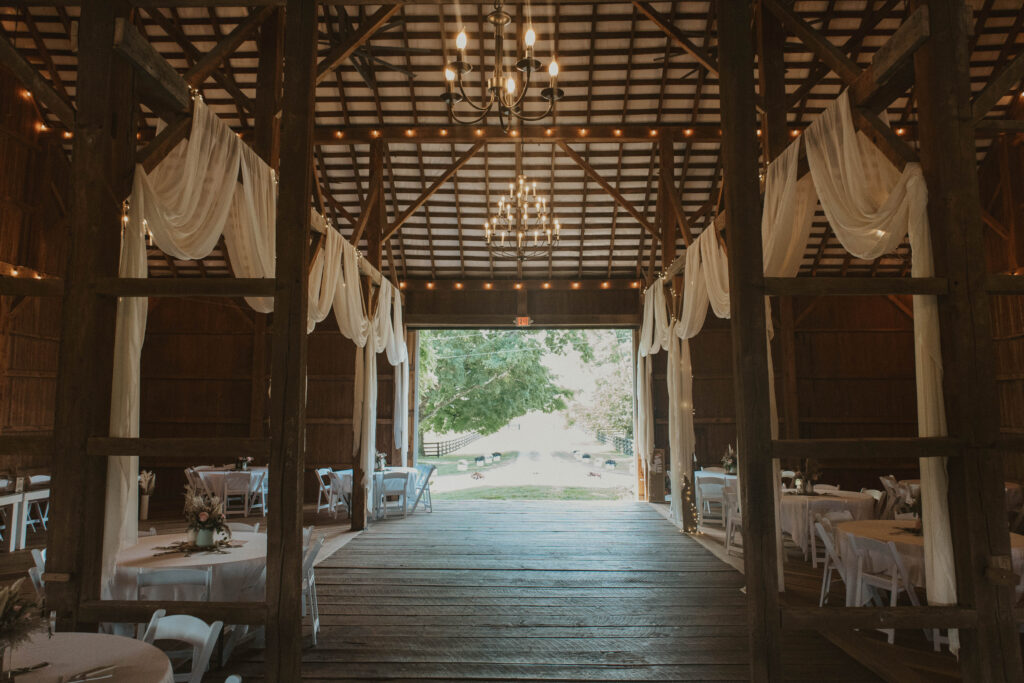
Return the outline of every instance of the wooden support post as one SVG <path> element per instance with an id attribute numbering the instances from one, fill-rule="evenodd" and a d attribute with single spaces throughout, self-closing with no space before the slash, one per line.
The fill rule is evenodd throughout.
<path id="1" fill-rule="evenodd" d="M 1013 612 L 1013 588 L 994 584 L 987 574 L 1010 560 L 1010 544 L 1004 504 L 1002 461 L 995 457 L 976 457 L 995 443 L 999 430 L 991 320 L 986 285 L 986 266 L 977 175 L 976 152 L 970 95 L 969 32 L 963 0 L 914 0 L 912 10 L 928 7 L 931 38 L 915 54 L 916 95 L 918 102 L 921 164 L 928 187 L 928 216 L 933 238 L 937 275 L 948 278 L 948 294 L 939 299 L 947 419 L 950 435 L 965 442 L 966 456 L 949 460 L 949 507 L 955 554 L 959 606 L 978 610 L 977 628 L 962 631 L 961 666 L 965 680 L 1022 681 L 1020 640 Z"/>
<path id="2" fill-rule="evenodd" d="M 251 369 L 250 415 L 249 426 L 249 437 L 261 437 L 265 435 L 265 421 L 268 396 L 266 378 L 266 362 L 267 346 L 266 341 L 267 315 L 253 311 L 254 322 L 252 336 L 253 350 Z"/>
<path id="3" fill-rule="evenodd" d="M 128 16 L 128 2 L 108 0 L 86 0 L 82 5 L 79 34 L 77 98 L 78 108 L 72 160 L 72 213 L 62 317 L 54 423 L 53 493 L 50 514 L 48 572 L 70 576 L 67 582 L 48 582 L 47 604 L 58 611 L 61 629 L 80 627 L 78 612 L 80 601 L 100 599 L 102 544 L 94 541 L 104 526 L 106 460 L 87 458 L 87 438 L 108 434 L 116 307 L 116 299 L 97 295 L 94 285 L 99 278 L 117 276 L 120 245 L 120 198 L 128 195 L 135 139 L 134 104 L 130 66 L 113 55 L 115 20 Z"/>
<path id="4" fill-rule="evenodd" d="M 409 466 L 418 465 L 419 435 L 419 334 L 417 330 L 407 330 L 406 339 L 409 358 L 409 367 L 410 385 L 408 389 L 410 398 L 410 414 L 408 423 L 409 427 L 407 437 L 409 445 Z"/>
<path id="5" fill-rule="evenodd" d="M 782 681 L 780 628 L 773 493 L 777 485 L 773 475 L 769 401 L 769 378 L 765 339 L 766 335 L 761 237 L 761 212 L 758 170 L 753 50 L 750 38 L 751 10 L 749 3 L 732 0 L 717 0 L 723 140 L 722 149 L 726 210 L 729 216 L 728 243 L 730 266 L 730 292 L 737 435 L 744 523 L 744 554 L 750 642 L 751 681 Z"/>
<path id="6" fill-rule="evenodd" d="M 280 149 L 280 121 L 277 115 L 281 107 L 281 95 L 283 68 L 284 29 L 285 11 L 279 8 L 261 26 L 258 40 L 259 54 L 255 106 L 255 126 L 253 144 L 254 150 L 273 168 L 278 168 Z"/>
<path id="7" fill-rule="evenodd" d="M 781 437 L 785 439 L 799 439 L 799 402 L 796 363 L 795 336 L 795 327 L 792 298 L 782 297 L 778 301 L 780 323 L 777 330 L 779 342 L 780 364 L 782 379 L 782 407 L 783 423 L 781 433 Z"/>
<path id="8" fill-rule="evenodd" d="M 312 181 L 315 64 L 318 20 L 316 0 L 289 0 L 286 8 L 284 96 L 282 119 L 282 146 L 276 240 L 277 266 L 274 306 L 271 401 L 270 518 L 268 542 L 266 671 L 267 680 L 288 681 L 300 679 L 302 642 L 300 609 L 301 597 L 304 444 L 306 387 L 308 243 Z"/>

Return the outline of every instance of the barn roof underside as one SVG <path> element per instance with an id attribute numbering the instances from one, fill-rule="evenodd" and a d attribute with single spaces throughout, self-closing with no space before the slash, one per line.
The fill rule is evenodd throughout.
<path id="1" fill-rule="evenodd" d="M 515 144 L 521 144 L 524 171 L 550 194 L 563 236 L 552 257 L 527 260 L 522 276 L 545 278 L 633 278 L 645 271 L 652 257 L 651 241 L 639 223 L 557 146 L 547 142 L 513 142 L 489 142 L 417 211 L 386 246 L 382 271 L 403 279 L 517 277 L 513 259 L 490 259 L 481 228 L 486 209 L 515 175 Z M 720 124 L 719 77 L 674 43 L 631 2 L 532 3 L 539 57 L 546 65 L 554 42 L 561 67 L 559 82 L 566 95 L 547 124 L 578 127 L 610 125 L 714 126 Z M 493 44 L 479 40 L 490 4 L 408 4 L 351 59 L 344 61 L 316 90 L 316 124 L 321 127 L 382 126 L 452 126 L 439 95 L 443 88 L 443 64 L 461 23 L 470 34 L 469 57 L 478 75 L 491 60 Z M 0 7 L 0 23 L 9 40 L 58 88 L 74 99 L 76 72 L 74 38 L 77 7 Z M 797 0 L 795 12 L 864 68 L 909 13 L 906 1 Z M 212 48 L 253 10 L 242 7 L 138 9 L 137 26 L 163 56 L 184 74 L 196 55 Z M 654 225 L 659 166 L 657 143 L 573 142 L 569 145 Z M 472 143 L 422 143 L 390 140 L 385 149 L 385 193 L 389 221 L 394 221 L 434 179 L 466 152 Z M 721 203 L 722 172 L 719 142 L 676 140 L 674 181 L 694 236 L 709 225 Z M 1024 47 L 1020 0 L 976 0 L 971 76 L 975 94 Z M 842 90 L 842 81 L 791 35 L 784 50 L 790 127 L 803 128 Z M 256 42 L 250 38 L 225 62 L 222 81 L 208 79 L 201 89 L 206 102 L 229 124 L 241 130 L 252 127 L 258 59 Z M 339 207 L 357 217 L 369 185 L 369 144 L 317 144 L 317 180 Z M 849 258 L 819 214 L 803 262 L 804 275 L 906 274 L 910 268 L 907 245 L 873 262 Z M 717 54 L 716 25 L 711 2 L 653 2 L 688 39 L 713 58 Z M 319 52 L 326 53 L 378 9 L 375 5 L 322 5 Z M 154 251 L 150 259 L 150 275 L 215 276 L 230 273 L 222 248 L 202 262 L 179 262 Z M 913 125 L 917 117 L 912 89 L 886 110 L 893 126 Z M 1005 119 L 1013 95 L 1005 95 L 988 117 Z M 146 125 L 155 129 L 159 118 L 144 110 Z M 526 8 L 515 4 L 508 9 L 518 18 Z M 340 218 L 336 222 L 347 235 L 352 225 Z M 234 96 L 220 84 L 225 81 L 238 87 Z M 979 138 L 979 158 L 990 142 Z M 532 107 L 542 106 L 534 93 Z"/>

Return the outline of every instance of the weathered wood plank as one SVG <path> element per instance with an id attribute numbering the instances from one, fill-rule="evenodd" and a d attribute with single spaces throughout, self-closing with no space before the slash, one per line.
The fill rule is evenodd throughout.
<path id="1" fill-rule="evenodd" d="M 271 449 L 269 439 L 259 438 L 214 438 L 210 437 L 140 438 L 93 437 L 88 440 L 87 450 L 90 455 L 104 457 L 111 456 L 134 455 L 142 457 L 158 457 L 170 460 L 184 460 L 195 462 L 214 456 L 225 461 L 232 461 L 240 457 L 251 456 L 265 462 Z"/>
<path id="2" fill-rule="evenodd" d="M 144 102 L 162 115 L 188 112 L 191 104 L 191 96 L 187 85 L 180 75 L 127 18 L 120 18 L 115 28 L 114 49 L 131 64 L 138 78 L 139 92 Z"/>
<path id="3" fill-rule="evenodd" d="M 271 439 L 270 469 L 270 508 L 267 568 L 267 673 L 271 680 L 297 680 L 300 676 L 302 639 L 300 610 L 301 594 L 303 475 L 305 429 L 308 281 L 310 206 L 312 191 L 313 129 L 318 12 L 315 0 L 289 0 L 286 11 L 283 113 L 281 123 L 281 157 L 276 239 L 276 284 L 274 306 L 270 409 Z"/>
<path id="4" fill-rule="evenodd" d="M 20 53 L 8 40 L 5 35 L 0 34 L 0 62 L 8 67 L 29 92 L 51 112 L 69 130 L 73 130 L 75 125 L 75 108 L 63 98 L 53 87 Z"/>
<path id="5" fill-rule="evenodd" d="M 318 84 L 328 77 L 331 72 L 367 41 L 390 20 L 393 15 L 400 9 L 403 3 L 400 2 L 388 5 L 383 5 L 372 15 L 362 22 L 357 30 L 342 43 L 333 47 L 316 67 L 316 83 Z"/>
<path id="6" fill-rule="evenodd" d="M 877 296 L 896 294 L 923 294 L 940 295 L 948 292 L 948 283 L 942 278 L 854 277 L 796 277 L 792 278 L 766 277 L 764 281 L 764 293 L 768 295 L 785 296 Z"/>

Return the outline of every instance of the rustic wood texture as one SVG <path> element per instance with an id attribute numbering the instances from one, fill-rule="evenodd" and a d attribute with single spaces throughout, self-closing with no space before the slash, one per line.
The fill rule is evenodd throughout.
<path id="1" fill-rule="evenodd" d="M 421 511 L 409 517 L 379 522 L 316 567 L 316 577 L 322 623 L 318 646 L 304 654 L 302 680 L 487 680 L 659 681 L 740 680 L 747 678 L 743 577 L 674 527 L 647 504 L 528 502 L 438 502 L 430 515 Z M 788 680 L 878 680 L 819 636 L 794 631 L 787 640 L 784 655 Z M 244 680 L 262 680 L 262 655 L 251 652 L 225 671 L 242 673 Z"/>

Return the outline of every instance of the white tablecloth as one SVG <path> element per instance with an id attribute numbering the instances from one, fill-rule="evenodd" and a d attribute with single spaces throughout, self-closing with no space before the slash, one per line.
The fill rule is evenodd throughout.
<path id="1" fill-rule="evenodd" d="M 788 533 L 804 552 L 807 552 L 816 514 L 821 515 L 838 510 L 848 510 L 856 521 L 870 519 L 874 516 L 874 500 L 870 495 L 851 491 L 835 491 L 827 495 L 818 495 L 810 496 L 804 495 L 786 494 L 781 497 L 781 528 L 783 532 Z"/>
<path id="2" fill-rule="evenodd" d="M 246 470 L 235 470 L 232 466 L 223 468 L 197 468 L 196 471 L 207 487 L 215 495 L 223 499 L 223 488 L 228 475 L 239 475 L 248 476 L 250 480 L 249 488 L 250 492 L 254 492 L 267 472 L 268 467 L 251 467 Z"/>
<path id="3" fill-rule="evenodd" d="M 53 683 L 62 676 L 69 678 L 77 674 L 113 664 L 112 678 L 105 679 L 104 683 L 173 683 L 172 667 L 168 657 L 155 646 L 130 638 L 105 634 L 64 632 L 55 634 L 51 639 L 45 631 L 34 636 L 27 642 L 13 651 L 9 660 L 12 669 L 31 666 L 46 661 L 49 665 L 38 670 L 17 676 L 18 683 Z"/>
<path id="4" fill-rule="evenodd" d="M 210 601 L 227 601 L 264 600 L 264 593 L 253 589 L 266 565 L 267 545 L 267 535 L 259 533 L 235 532 L 231 538 L 242 543 L 241 547 L 229 549 L 225 554 L 202 552 L 193 553 L 189 558 L 180 553 L 154 556 L 159 546 L 166 546 L 186 538 L 184 534 L 168 534 L 141 538 L 138 544 L 125 549 L 118 555 L 113 595 L 115 599 L 135 600 L 138 569 L 143 568 L 148 569 L 213 568 Z M 190 598 L 186 595 L 178 596 L 171 587 L 148 587 L 146 593 L 154 599 L 179 600 Z"/>
<path id="5" fill-rule="evenodd" d="M 850 580 L 846 581 L 847 605 L 852 605 L 855 597 L 855 582 L 857 559 L 850 545 L 850 536 L 869 538 L 885 542 L 893 541 L 902 558 L 910 580 L 914 585 L 923 587 L 925 582 L 923 537 L 906 532 L 916 525 L 916 520 L 869 520 L 863 521 L 843 522 L 836 526 L 837 545 L 841 561 Z M 1018 600 L 1024 587 L 1024 535 L 1011 534 L 1011 559 L 1014 573 L 1022 576 L 1022 582 L 1017 588 Z M 888 558 L 878 558 L 871 554 L 872 566 L 865 568 L 869 571 L 878 572 L 886 570 L 892 563 Z"/>
<path id="6" fill-rule="evenodd" d="M 23 493 L 11 493 L 0 496 L 0 508 L 6 508 L 6 528 L 3 532 L 6 538 L 8 549 L 11 553 L 18 549 L 19 533 L 22 517 L 21 510 L 24 496 Z M 23 539 L 20 546 L 24 547 Z"/>
<path id="7" fill-rule="evenodd" d="M 381 486 L 383 472 L 399 472 L 408 474 L 406 489 L 409 507 L 415 501 L 419 471 L 413 467 L 389 467 L 382 471 L 374 471 L 373 487 Z M 352 491 L 353 469 L 335 470 L 339 480 L 334 482 L 335 493 L 345 497 L 350 496 Z M 371 490 L 370 495 L 373 495 Z"/>

